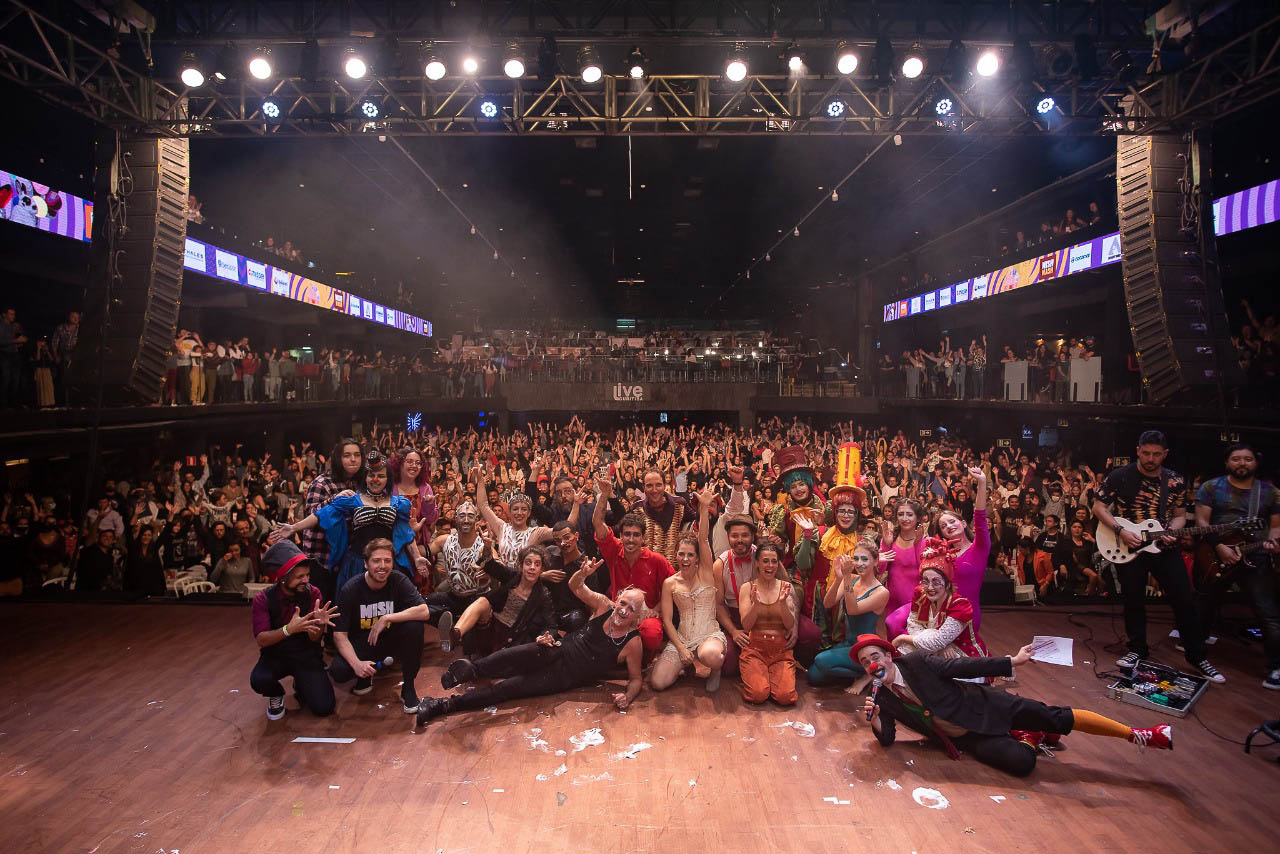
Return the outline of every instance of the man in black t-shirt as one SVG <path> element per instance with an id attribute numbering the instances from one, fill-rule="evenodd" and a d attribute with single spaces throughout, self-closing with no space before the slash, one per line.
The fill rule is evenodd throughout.
<path id="1" fill-rule="evenodd" d="M 1142 545 L 1141 538 L 1116 524 L 1116 515 L 1134 523 L 1156 518 L 1169 533 L 1159 539 L 1164 550 L 1154 554 L 1142 552 L 1129 562 L 1117 567 L 1122 588 L 1124 619 L 1129 651 L 1116 662 L 1121 668 L 1132 668 L 1149 654 L 1146 638 L 1146 587 L 1148 574 L 1155 578 L 1172 608 L 1187 661 L 1210 680 L 1221 684 L 1225 679 L 1206 658 L 1202 627 L 1186 570 L 1177 546 L 1178 533 L 1186 524 L 1185 507 L 1180 503 L 1185 489 L 1184 477 L 1162 466 L 1168 451 L 1166 439 L 1160 431 L 1150 430 L 1140 435 L 1135 462 L 1113 470 L 1106 478 L 1093 503 L 1093 513 L 1100 525 L 1112 529 L 1126 546 L 1134 550 Z"/>
<path id="2" fill-rule="evenodd" d="M 332 661 L 329 672 L 335 683 L 356 679 L 352 694 L 365 695 L 372 689 L 372 677 L 385 657 L 390 656 L 400 662 L 403 675 L 402 697 L 405 714 L 415 713 L 419 702 L 414 683 L 419 669 L 423 642 L 423 625 L 430 616 L 429 608 L 409 577 L 395 569 L 393 544 L 389 540 L 377 538 L 370 541 L 364 551 L 366 571 L 346 583 L 339 592 L 337 600 L 338 614 L 334 624 L 334 642 L 339 654 Z"/>

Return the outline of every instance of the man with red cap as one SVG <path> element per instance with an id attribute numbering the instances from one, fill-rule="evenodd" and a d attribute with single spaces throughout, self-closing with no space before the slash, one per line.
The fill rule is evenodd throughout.
<path id="1" fill-rule="evenodd" d="M 1014 668 L 1031 661 L 1032 646 L 1025 646 L 1014 655 L 1005 657 L 949 658 L 917 652 L 899 658 L 888 641 L 874 634 L 862 634 L 851 649 L 850 656 L 877 679 L 877 686 L 863 706 L 878 740 L 885 748 L 895 743 L 897 722 L 938 742 L 951 759 L 959 759 L 960 750 L 970 751 L 977 760 L 1016 776 L 1027 776 L 1034 770 L 1038 745 L 1053 744 L 1072 731 L 1125 739 L 1142 747 L 1173 749 L 1172 732 L 1168 723 L 1138 730 L 1088 710 L 1052 706 L 1024 697 L 957 680 L 1013 676 Z"/>
<path id="2" fill-rule="evenodd" d="M 293 676 L 296 698 L 318 716 L 329 716 L 335 709 L 335 694 L 323 660 L 321 643 L 325 627 L 332 624 L 336 609 L 328 603 L 321 604 L 321 591 L 309 583 L 311 572 L 318 565 L 290 540 L 282 540 L 270 548 L 261 558 L 262 573 L 273 585 L 257 593 L 252 602 L 253 633 L 260 648 L 260 657 L 250 676 L 252 690 L 268 698 L 267 717 L 277 721 L 285 715 L 285 692 L 280 680 L 286 676 Z"/>

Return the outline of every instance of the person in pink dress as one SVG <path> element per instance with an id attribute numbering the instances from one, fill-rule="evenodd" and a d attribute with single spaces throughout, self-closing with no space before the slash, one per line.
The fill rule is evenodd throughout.
<path id="1" fill-rule="evenodd" d="M 891 637 L 901 634 L 905 627 L 907 614 L 919 577 L 920 555 L 927 525 L 926 511 L 923 505 L 914 499 L 902 499 L 896 512 L 897 530 L 887 526 L 882 538 L 883 545 L 880 554 L 880 566 L 885 578 L 884 582 L 889 591 L 889 599 L 885 610 L 887 633 Z"/>
<path id="2" fill-rule="evenodd" d="M 990 530 L 987 519 L 988 480 L 982 468 L 970 467 L 968 473 L 974 482 L 974 514 L 971 526 L 954 510 L 942 510 L 933 521 L 934 534 L 946 541 L 956 553 L 954 580 L 956 593 L 970 602 L 974 610 L 973 626 L 976 631 L 981 626 L 980 595 L 990 551 Z M 918 573 L 920 543 L 923 539 L 923 525 L 919 525 L 913 556 L 904 554 L 900 545 L 901 533 L 894 543 L 895 567 L 901 554 L 906 559 L 896 573 L 891 566 L 888 582 L 890 593 L 886 629 L 891 638 L 904 631 L 917 574 L 903 600 L 897 599 L 909 565 Z M 902 532 L 902 507 L 899 508 L 899 525 Z"/>

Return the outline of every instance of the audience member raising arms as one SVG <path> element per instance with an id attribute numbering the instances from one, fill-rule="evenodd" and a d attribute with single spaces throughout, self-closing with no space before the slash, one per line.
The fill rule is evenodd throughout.
<path id="1" fill-rule="evenodd" d="M 496 558 L 507 567 L 515 568 L 517 556 L 527 545 L 542 545 L 551 541 L 551 528 L 543 526 L 529 527 L 529 521 L 532 510 L 532 501 L 525 492 L 513 491 L 508 494 L 506 501 L 511 521 L 507 522 L 498 516 L 488 504 L 485 469 L 478 465 L 471 468 L 471 475 L 476 487 L 476 503 L 483 519 L 493 534 L 496 546 Z M 576 525 L 576 513 L 580 505 L 576 504 L 569 520 Z"/>

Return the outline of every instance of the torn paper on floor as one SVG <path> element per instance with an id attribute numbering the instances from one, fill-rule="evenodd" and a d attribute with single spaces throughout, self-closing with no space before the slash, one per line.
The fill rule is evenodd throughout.
<path id="1" fill-rule="evenodd" d="M 600 728 L 592 728 L 583 731 L 577 735 L 571 736 L 569 740 L 573 746 L 573 753 L 576 753 L 589 747 L 603 744 L 605 740 L 601 732 Z"/>
<path id="2" fill-rule="evenodd" d="M 636 758 L 637 754 L 652 747 L 649 743 L 642 742 L 630 745 L 628 748 L 614 755 L 613 759 L 632 759 Z"/>
<path id="3" fill-rule="evenodd" d="M 807 737 L 811 738 L 815 736 L 815 727 L 811 724 L 800 721 L 792 721 L 788 720 L 780 724 L 772 725 L 776 728 L 783 728 L 790 727 L 803 737 Z"/>
<path id="4" fill-rule="evenodd" d="M 922 806 L 932 809 L 945 809 L 949 807 L 949 800 L 938 791 L 930 788 L 919 787 L 913 790 L 912 796 L 916 803 Z"/>

